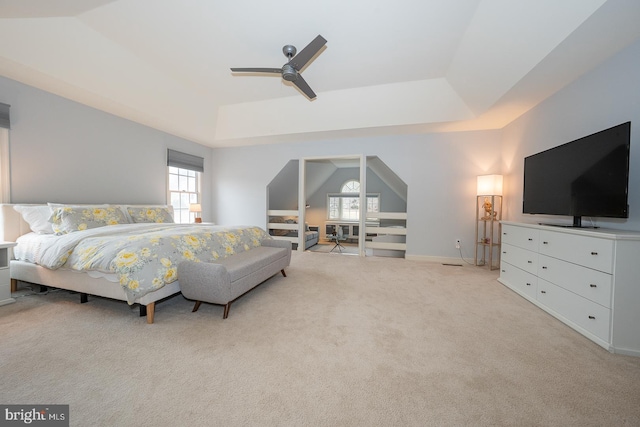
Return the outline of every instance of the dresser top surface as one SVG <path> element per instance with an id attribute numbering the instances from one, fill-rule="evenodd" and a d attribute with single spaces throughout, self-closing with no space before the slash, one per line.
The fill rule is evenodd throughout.
<path id="1" fill-rule="evenodd" d="M 619 240 L 640 240 L 640 231 L 630 230 L 622 230 L 606 228 L 580 228 L 563 225 L 557 225 L 534 223 L 529 223 L 506 221 L 501 221 L 501 224 L 550 231 L 578 235 L 612 239 Z"/>

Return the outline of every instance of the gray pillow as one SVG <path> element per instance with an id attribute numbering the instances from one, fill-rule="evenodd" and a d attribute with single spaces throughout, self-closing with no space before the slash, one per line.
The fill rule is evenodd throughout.
<path id="1" fill-rule="evenodd" d="M 60 235 L 83 230 L 111 225 L 122 224 L 129 223 L 121 209 L 117 206 L 106 207 L 104 206 L 85 206 L 81 207 L 78 206 L 74 207 L 60 207 L 54 208 L 50 220 L 54 233 Z"/>
<path id="2" fill-rule="evenodd" d="M 175 223 L 168 207 L 148 206 L 134 207 L 131 206 L 127 207 L 127 211 L 134 223 Z"/>

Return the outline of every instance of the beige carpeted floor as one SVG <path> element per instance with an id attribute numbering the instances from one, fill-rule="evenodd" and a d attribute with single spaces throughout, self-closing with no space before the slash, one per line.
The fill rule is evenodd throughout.
<path id="1" fill-rule="evenodd" d="M 276 276 L 232 305 L 229 318 L 222 321 L 222 307 L 203 304 L 198 312 L 191 313 L 192 303 L 179 296 L 157 305 L 155 324 L 149 325 L 124 303 L 97 298 L 80 305 L 78 296 L 63 291 L 19 298 L 15 304 L 0 307 L 0 402 L 20 404 L 70 404 L 71 426 L 508 426 L 640 426 L 640 358 L 610 354 L 496 282 L 498 272 L 470 266 L 457 267 L 400 259 L 306 253 L 295 253 L 286 277 Z"/>
<path id="2" fill-rule="evenodd" d="M 338 254 L 350 254 L 357 255 L 359 252 L 358 246 L 354 244 L 345 243 L 341 243 L 342 247 L 338 248 L 335 247 L 335 243 L 319 243 L 308 248 L 307 250 L 311 252 L 327 253 Z"/>

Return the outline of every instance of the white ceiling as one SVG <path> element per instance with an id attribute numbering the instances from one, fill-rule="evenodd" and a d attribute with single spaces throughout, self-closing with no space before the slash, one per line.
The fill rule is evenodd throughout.
<path id="1" fill-rule="evenodd" d="M 501 128 L 550 95 L 640 37 L 640 1 L 634 0 L 302 0 L 287 3 L 259 0 L 0 0 L 0 75 L 31 85 L 110 113 L 210 146 L 227 146 L 336 137 Z M 300 50 L 319 33 L 328 40 L 326 47 L 303 71 L 303 76 L 318 95 L 312 102 L 277 75 L 233 75 L 229 67 L 280 67 L 287 61 L 281 50 L 284 44 L 293 44 Z"/>

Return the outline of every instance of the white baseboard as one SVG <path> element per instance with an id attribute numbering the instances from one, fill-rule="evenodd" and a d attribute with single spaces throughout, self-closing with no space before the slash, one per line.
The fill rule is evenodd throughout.
<path id="1" fill-rule="evenodd" d="M 466 266 L 473 267 L 473 261 L 465 261 L 458 257 L 446 257 L 430 256 L 414 255 L 406 254 L 404 259 L 410 260 L 428 262 L 444 264 L 449 264 Z M 470 262 L 471 264 L 467 263 Z"/>

